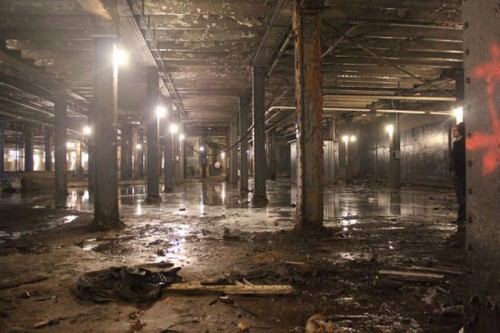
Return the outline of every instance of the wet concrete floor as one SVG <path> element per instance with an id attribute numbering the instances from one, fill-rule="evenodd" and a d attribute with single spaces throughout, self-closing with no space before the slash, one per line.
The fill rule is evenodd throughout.
<path id="1" fill-rule="evenodd" d="M 295 192 L 286 178 L 267 183 L 269 204 L 264 207 L 252 207 L 252 192 L 241 193 L 236 186 L 213 178 L 204 181 L 192 180 L 175 187 L 171 193 L 162 193 L 162 203 L 155 205 L 145 205 L 146 186 L 120 187 L 120 213 L 126 226 L 123 231 L 93 232 L 87 227 L 92 218 L 92 200 L 85 189 L 70 189 L 66 209 L 55 209 L 52 198 L 45 196 L 22 196 L 15 194 L 0 198 L 0 315 L 0 332 L 28 332 L 38 326 L 41 332 L 235 332 L 305 332 L 304 326 L 310 315 L 323 314 L 334 324 L 338 332 L 457 332 L 461 328 L 465 298 L 464 230 L 450 223 L 454 218 L 455 204 L 451 189 L 439 188 L 405 187 L 398 191 L 368 182 L 347 186 L 336 185 L 325 188 L 325 230 L 321 232 L 295 230 Z M 231 296 L 231 302 L 216 302 L 217 296 L 193 296 L 164 294 L 156 303 L 146 305 L 117 302 L 101 304 L 78 300 L 70 291 L 79 274 L 115 266 L 163 266 L 168 263 L 182 268 L 179 274 L 187 281 L 200 280 L 225 276 L 244 278 L 255 284 L 288 284 L 295 289 L 294 295 L 261 297 Z M 387 276 L 383 271 L 421 272 L 425 267 L 431 271 L 450 271 L 437 280 L 409 281 Z M 35 277 L 47 278 L 33 283 L 9 287 L 16 282 L 29 280 Z"/>

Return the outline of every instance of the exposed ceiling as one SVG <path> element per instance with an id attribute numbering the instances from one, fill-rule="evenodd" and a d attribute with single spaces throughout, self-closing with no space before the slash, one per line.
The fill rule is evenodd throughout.
<path id="1" fill-rule="evenodd" d="M 162 94 L 171 96 L 187 131 L 195 135 L 211 130 L 213 134 L 225 135 L 232 116 L 238 109 L 240 96 L 251 89 L 252 65 L 266 66 L 268 75 L 266 86 L 267 126 L 276 126 L 281 135 L 292 134 L 294 95 L 294 50 L 291 22 L 294 1 L 288 0 L 49 0 L 1 0 L 0 8 L 0 121 L 12 129 L 24 123 L 47 127 L 53 125 L 53 93 L 60 85 L 71 89 L 69 112 L 72 129 L 77 130 L 86 119 L 93 97 L 94 63 L 95 55 L 93 39 L 103 22 L 116 22 L 122 43 L 133 56 L 129 66 L 120 70 L 119 83 L 119 120 L 144 122 L 146 99 L 146 66 L 156 66 L 162 79 Z M 323 88 L 325 115 L 373 113 L 377 110 L 447 111 L 455 104 L 455 78 L 460 76 L 462 64 L 462 24 L 459 0 L 325 0 L 323 12 L 322 58 Z M 113 16 L 120 20 L 109 20 Z"/>

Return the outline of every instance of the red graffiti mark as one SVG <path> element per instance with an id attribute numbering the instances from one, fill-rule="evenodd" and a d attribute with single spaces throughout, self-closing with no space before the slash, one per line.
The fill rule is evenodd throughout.
<path id="1" fill-rule="evenodd" d="M 493 133 L 488 134 L 478 133 L 466 140 L 467 150 L 484 149 L 487 151 L 483 157 L 483 175 L 493 172 L 498 166 L 500 162 L 500 157 L 497 151 L 500 147 L 500 120 L 498 117 L 498 110 L 495 104 L 494 97 L 496 88 L 500 85 L 500 44 L 493 44 L 490 49 L 491 61 L 475 68 L 474 75 L 477 78 L 483 78 L 487 85 L 486 90 L 487 96 L 487 106 L 493 130 Z"/>

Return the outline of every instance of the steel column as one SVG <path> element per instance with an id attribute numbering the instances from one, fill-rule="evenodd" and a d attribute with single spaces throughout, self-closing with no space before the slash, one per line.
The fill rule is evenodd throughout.
<path id="1" fill-rule="evenodd" d="M 321 1 L 312 1 L 296 0 L 293 19 L 293 27 L 295 35 L 295 56 L 296 70 L 295 74 L 296 90 L 297 152 L 297 205 L 296 212 L 298 227 L 321 227 L 323 223 L 323 203 L 324 171 L 322 133 L 322 103 L 321 58 L 321 10 L 315 6 Z"/>
<path id="2" fill-rule="evenodd" d="M 27 125 L 24 128 L 24 158 L 25 156 L 24 165 L 24 171 L 28 172 L 32 172 L 33 170 L 33 134 L 31 126 Z"/>
<path id="3" fill-rule="evenodd" d="M 131 131 L 131 149 L 132 159 L 131 164 L 132 170 L 132 175 L 131 175 L 133 179 L 137 179 L 138 177 L 138 158 L 139 160 L 138 147 L 139 142 L 138 139 L 138 130 L 137 126 L 132 126 Z"/>
<path id="4" fill-rule="evenodd" d="M 120 178 L 124 180 L 128 180 L 132 178 L 132 173 L 133 169 L 132 162 L 132 158 L 133 150 L 132 146 L 133 142 L 132 133 L 132 125 L 128 124 L 123 124 L 121 131 L 121 138 L 120 173 L 121 177 Z"/>
<path id="5" fill-rule="evenodd" d="M 169 123 L 166 123 L 164 136 L 165 135 L 164 163 L 164 192 L 170 192 L 173 190 L 175 173 L 174 165 L 174 134 L 170 130 Z M 171 110 L 172 103 L 170 99 L 165 102 L 168 104 L 167 110 Z"/>
<path id="6" fill-rule="evenodd" d="M 393 189 L 400 189 L 400 154 L 401 156 L 400 147 L 400 136 L 399 115 L 395 113 L 394 118 L 394 131 L 391 139 L 390 162 L 390 187 Z"/>
<path id="7" fill-rule="evenodd" d="M 265 145 L 265 67 L 257 67 L 253 66 L 253 118 L 254 128 L 253 132 L 254 162 L 254 194 L 252 200 L 253 203 L 262 204 L 267 203 L 266 192 L 267 164 Z"/>
<path id="8" fill-rule="evenodd" d="M 137 157 L 136 162 L 136 179 L 143 179 L 144 177 L 144 162 L 145 164 L 144 157 L 144 134 L 140 132 L 138 132 L 138 137 L 137 141 L 139 146 L 138 147 L 136 146 Z"/>
<path id="9" fill-rule="evenodd" d="M 52 148 L 51 150 L 52 142 L 51 144 L 52 138 L 52 134 L 48 131 L 46 131 L 45 134 L 45 143 L 44 141 L 45 147 L 45 171 L 52 171 Z"/>
<path id="10" fill-rule="evenodd" d="M 110 36 L 96 38 L 96 63 L 94 107 L 95 113 L 95 178 L 94 201 L 94 218 L 92 225 L 95 229 L 104 230 L 121 228 L 123 224 L 120 220 L 119 216 L 118 193 L 118 174 L 117 147 L 118 143 L 117 128 L 117 68 L 113 61 L 115 36 Z"/>
<path id="11" fill-rule="evenodd" d="M 78 141 L 76 144 L 76 161 L 75 166 L 76 170 L 75 171 L 77 178 L 78 179 L 80 180 L 84 178 L 84 174 L 82 156 L 82 145 L 83 145 L 82 141 Z"/>
<path id="12" fill-rule="evenodd" d="M 159 154 L 159 120 L 156 113 L 156 110 L 159 97 L 159 77 L 156 68 L 149 68 L 147 75 L 147 145 L 147 195 L 146 202 L 151 203 L 157 203 L 161 201 L 159 194 Z"/>
<path id="13" fill-rule="evenodd" d="M 88 185 L 89 195 L 93 196 L 95 191 L 96 181 L 95 171 L 96 167 L 95 163 L 96 145 L 96 124 L 95 105 L 89 106 L 89 111 L 88 124 L 91 129 L 91 133 L 88 138 L 88 154 L 89 158 L 88 163 Z"/>
<path id="14" fill-rule="evenodd" d="M 238 113 L 233 113 L 231 118 L 230 139 L 228 147 L 232 147 L 230 151 L 227 151 L 227 155 L 230 161 L 229 168 L 229 182 L 236 184 L 238 181 L 238 152 L 236 143 L 238 139 Z"/>
<path id="15" fill-rule="evenodd" d="M 248 116 L 249 98 L 250 100 L 249 94 L 245 93 L 240 97 L 240 108 L 239 112 L 240 116 L 240 191 L 248 191 L 248 152 L 247 154 L 248 146 L 248 138 L 247 134 L 248 128 Z"/>
<path id="16" fill-rule="evenodd" d="M 183 183 L 184 179 L 184 140 L 185 139 L 181 140 L 181 136 L 184 132 L 184 128 L 182 124 L 179 124 L 179 130 L 175 138 L 177 142 L 176 144 L 177 146 L 176 152 L 175 169 L 175 184 L 179 184 Z"/>
<path id="17" fill-rule="evenodd" d="M 67 153 L 66 142 L 67 106 L 67 93 L 65 90 L 61 90 L 55 93 L 55 104 L 54 102 L 55 110 L 55 179 L 56 201 L 56 207 L 65 207 L 67 194 L 67 161 L 66 157 Z"/>
<path id="18" fill-rule="evenodd" d="M 276 134 L 276 130 L 274 127 L 269 133 L 268 152 L 269 150 L 270 171 L 270 180 L 274 181 L 275 180 L 276 180 L 277 161 L 276 157 L 277 151 Z"/>
<path id="19" fill-rule="evenodd" d="M 4 130 L 1 126 L 0 129 L 0 174 L 1 176 L 4 171 Z"/>
<path id="20" fill-rule="evenodd" d="M 464 118 L 466 133 L 466 182 L 467 194 L 466 257 L 471 271 L 467 289 L 470 294 L 469 315 L 465 320 L 465 332 L 500 332 L 500 249 L 499 199 L 500 195 L 500 47 L 499 35 L 500 27 L 499 13 L 500 9 L 498 0 L 483 0 L 479 1 L 462 1 L 462 7 L 464 22 L 464 66 L 465 88 Z"/>

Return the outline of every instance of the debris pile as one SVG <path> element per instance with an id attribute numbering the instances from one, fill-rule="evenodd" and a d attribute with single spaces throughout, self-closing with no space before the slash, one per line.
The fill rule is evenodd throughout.
<path id="1" fill-rule="evenodd" d="M 176 274 L 182 268 L 178 267 L 166 271 L 158 272 L 154 272 L 141 268 L 113 267 L 108 269 L 84 273 L 78 277 L 74 290 L 75 296 L 82 300 L 91 300 L 95 302 L 108 302 L 119 299 L 131 302 L 154 302 L 159 298 L 162 289 L 174 283 L 182 281 L 182 278 Z"/>

